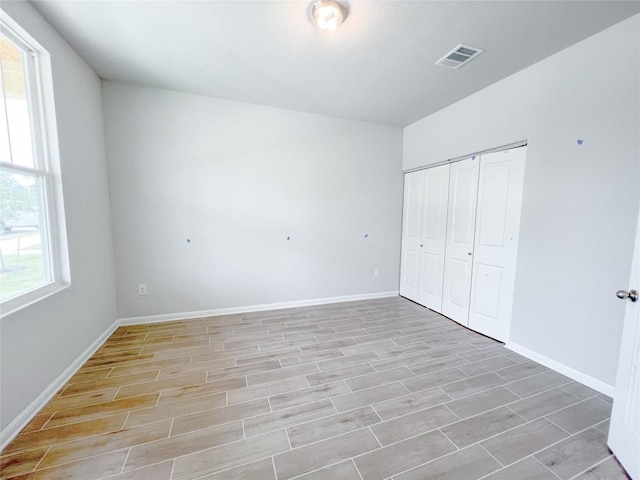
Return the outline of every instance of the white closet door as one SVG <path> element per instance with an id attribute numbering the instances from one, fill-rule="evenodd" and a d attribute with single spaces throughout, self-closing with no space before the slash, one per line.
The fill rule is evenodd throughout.
<path id="1" fill-rule="evenodd" d="M 422 226 L 422 206 L 424 202 L 424 170 L 405 174 L 402 239 L 400 295 L 415 301 L 419 301 L 420 271 L 420 241 Z"/>
<path id="2" fill-rule="evenodd" d="M 420 282 L 418 303 L 436 311 L 440 312 L 442 307 L 443 280 L 447 222 L 447 211 L 449 184 L 450 167 L 448 164 L 424 170 L 424 202 L 420 246 Z"/>
<path id="3" fill-rule="evenodd" d="M 473 273 L 469 319 L 469 328 L 501 341 L 507 341 L 510 328 L 519 230 L 526 148 L 522 147 L 505 151 L 482 155 L 480 163 L 476 228 L 473 262 Z"/>
<path id="4" fill-rule="evenodd" d="M 448 210 L 448 217 L 442 309 L 441 313 L 463 325 L 468 325 L 471 282 L 476 209 L 479 163 L 479 157 L 474 157 L 451 164 Z"/>

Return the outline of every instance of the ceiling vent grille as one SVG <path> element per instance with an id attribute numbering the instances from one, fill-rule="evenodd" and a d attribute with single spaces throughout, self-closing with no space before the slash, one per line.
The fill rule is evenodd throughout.
<path id="1" fill-rule="evenodd" d="M 434 64 L 451 69 L 457 69 L 467 63 L 472 59 L 481 54 L 485 50 L 478 48 L 463 44 L 459 44 Z"/>

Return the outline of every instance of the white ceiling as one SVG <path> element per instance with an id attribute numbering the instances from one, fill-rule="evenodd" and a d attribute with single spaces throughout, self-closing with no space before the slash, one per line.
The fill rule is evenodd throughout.
<path id="1" fill-rule="evenodd" d="M 640 11 L 640 1 L 375 1 L 350 0 L 348 20 L 335 32 L 321 34 L 309 21 L 309 1 L 32 1 L 35 6 L 102 78 L 241 101 L 402 127 L 430 114 Z M 448 70 L 433 63 L 460 42 L 487 50 L 460 70 Z"/>

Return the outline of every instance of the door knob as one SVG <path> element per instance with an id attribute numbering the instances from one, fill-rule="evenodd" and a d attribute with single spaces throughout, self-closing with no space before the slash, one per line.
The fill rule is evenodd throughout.
<path id="1" fill-rule="evenodd" d="M 639 295 L 638 291 L 634 290 L 627 291 L 621 290 L 619 290 L 616 294 L 617 297 L 621 299 L 628 299 L 634 302 L 638 301 L 639 297 Z"/>

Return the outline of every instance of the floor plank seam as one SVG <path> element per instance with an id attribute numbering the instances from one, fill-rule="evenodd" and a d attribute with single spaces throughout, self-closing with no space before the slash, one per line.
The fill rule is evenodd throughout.
<path id="1" fill-rule="evenodd" d="M 492 458 L 500 465 L 500 468 L 498 470 L 502 469 L 507 466 L 497 458 L 486 448 L 482 445 L 482 442 L 481 442 L 476 445 L 479 445 L 481 449 L 485 452 Z M 525 458 L 527 457 L 522 457 Z M 519 461 L 522 459 L 518 460 Z"/>
<path id="2" fill-rule="evenodd" d="M 570 432 L 555 422 L 548 418 L 548 416 L 559 411 L 558 409 L 556 412 L 553 412 L 542 417 L 540 418 L 543 418 L 555 426 L 563 431 L 569 435 L 567 436 L 572 436 L 576 434 Z M 583 431 L 593 427 L 591 426 L 588 427 L 582 430 Z M 580 432 L 575 432 L 578 433 Z"/>
<path id="3" fill-rule="evenodd" d="M 541 465 L 548 471 L 560 480 L 563 480 L 562 477 L 552 470 L 546 465 L 535 457 L 534 455 L 530 455 L 530 457 L 534 459 L 535 461 Z"/>
<path id="4" fill-rule="evenodd" d="M 590 470 L 595 468 L 597 467 L 608 460 L 610 460 L 612 457 L 615 458 L 613 454 L 608 456 L 600 461 L 592 465 L 575 475 L 569 478 L 568 480 L 574 480 L 578 478 Z"/>
<path id="5" fill-rule="evenodd" d="M 131 446 L 128 450 L 127 455 L 126 455 L 122 465 L 118 473 L 122 473 L 123 472 L 126 465 L 132 449 L 132 447 Z"/>
<path id="6" fill-rule="evenodd" d="M 33 469 L 32 471 L 37 471 L 40 465 L 51 450 L 52 446 L 48 446 L 47 450 L 37 463 Z"/>
<path id="7" fill-rule="evenodd" d="M 383 444 L 382 443 L 375 434 L 376 433 L 372 430 L 371 426 L 369 426 L 367 427 L 377 442 L 380 448 L 380 449 L 384 448 Z"/>

